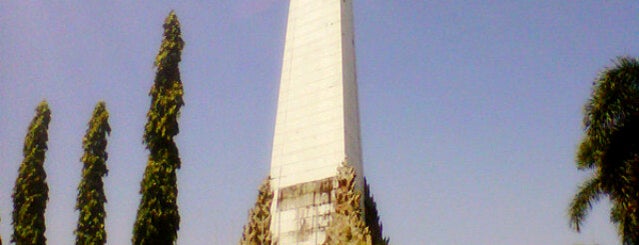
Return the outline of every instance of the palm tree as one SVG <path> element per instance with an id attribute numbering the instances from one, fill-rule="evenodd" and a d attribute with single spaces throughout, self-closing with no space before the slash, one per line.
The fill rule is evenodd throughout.
<path id="1" fill-rule="evenodd" d="M 579 147 L 576 159 L 577 169 L 591 171 L 591 176 L 580 185 L 569 207 L 570 226 L 580 232 L 584 220 L 594 203 L 606 196 L 612 202 L 611 215 L 611 222 L 615 225 L 624 245 L 632 245 L 639 244 L 639 59 L 623 57 L 617 59 L 614 67 L 605 69 L 594 82 L 592 96 L 585 106 L 584 125 L 585 135 Z"/>

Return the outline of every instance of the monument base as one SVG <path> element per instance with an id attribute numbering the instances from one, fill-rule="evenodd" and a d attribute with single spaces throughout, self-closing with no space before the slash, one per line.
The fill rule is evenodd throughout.
<path id="1" fill-rule="evenodd" d="M 331 214 L 334 208 L 332 203 L 335 197 L 335 178 L 327 178 L 321 180 L 313 181 L 286 187 L 279 189 L 275 206 L 277 217 L 273 217 L 275 222 L 271 225 L 275 230 L 279 230 L 278 237 L 274 237 L 274 244 L 284 244 L 309 245 L 322 244 L 325 240 L 325 231 L 329 224 Z"/>

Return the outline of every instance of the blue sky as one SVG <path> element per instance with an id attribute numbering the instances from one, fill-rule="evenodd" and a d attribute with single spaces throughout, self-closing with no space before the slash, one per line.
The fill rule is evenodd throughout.
<path id="1" fill-rule="evenodd" d="M 466 1 L 407 1 L 355 0 L 356 48 L 365 172 L 379 206 L 385 232 L 395 244 L 618 244 L 618 237 L 608 221 L 608 204 L 604 201 L 595 207 L 581 235 L 569 230 L 565 210 L 580 181 L 587 176 L 574 167 L 574 154 L 581 136 L 582 107 L 589 95 L 593 78 L 619 55 L 639 56 L 639 1 L 491 1 L 470 3 Z M 80 175 L 81 140 L 96 101 L 104 99 L 111 114 L 112 135 L 109 139 L 109 175 L 105 178 L 107 198 L 107 227 L 109 244 L 128 244 L 140 195 L 138 191 L 147 155 L 141 142 L 146 113 L 150 100 L 147 95 L 154 77 L 153 61 L 161 42 L 162 22 L 171 9 L 175 9 L 181 22 L 185 46 L 180 67 L 185 90 L 185 101 L 177 140 L 183 164 L 179 174 L 179 204 L 182 218 L 179 244 L 236 244 L 255 200 L 259 183 L 268 174 L 288 2 L 283 0 L 240 0 L 232 1 L 135 1 L 87 2 L 0 1 L 0 233 L 7 243 L 11 233 L 11 194 L 21 157 L 21 150 L 26 129 L 38 102 L 47 98 L 53 114 L 46 163 L 50 195 L 46 216 L 48 244 L 72 244 L 77 215 L 73 208 Z"/>

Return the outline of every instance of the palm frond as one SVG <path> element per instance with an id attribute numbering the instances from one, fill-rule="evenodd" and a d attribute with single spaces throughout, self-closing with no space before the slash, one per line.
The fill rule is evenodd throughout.
<path id="1" fill-rule="evenodd" d="M 595 148 L 591 139 L 587 137 L 582 140 L 579 146 L 577 153 L 576 160 L 577 167 L 579 170 L 592 169 L 597 165 L 598 154 L 601 152 L 600 150 Z"/>
<path id="2" fill-rule="evenodd" d="M 585 181 L 580 185 L 577 193 L 574 197 L 569 207 L 570 226 L 578 232 L 580 232 L 582 223 L 589 212 L 592 208 L 593 203 L 597 202 L 601 197 L 603 193 L 601 189 L 600 180 L 596 174 Z"/>

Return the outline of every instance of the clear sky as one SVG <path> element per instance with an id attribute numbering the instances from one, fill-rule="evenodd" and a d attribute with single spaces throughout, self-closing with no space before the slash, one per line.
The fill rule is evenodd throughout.
<path id="1" fill-rule="evenodd" d="M 608 218 L 607 200 L 596 206 L 581 235 L 569 230 L 566 210 L 573 193 L 587 174 L 576 171 L 573 157 L 582 134 L 582 107 L 589 95 L 593 78 L 618 55 L 639 56 L 639 1 L 419 1 L 355 0 L 356 46 L 365 175 L 372 186 L 386 233 L 394 244 L 618 244 L 618 238 Z M 112 135 L 109 139 L 109 175 L 105 178 L 107 198 L 107 227 L 109 244 L 129 244 L 139 199 L 138 189 L 148 155 L 141 141 L 149 103 L 148 93 L 154 78 L 153 62 L 161 40 L 163 19 L 174 8 L 181 22 L 185 46 L 180 67 L 185 90 L 185 101 L 177 141 L 183 163 L 179 175 L 179 206 L 182 219 L 178 244 L 236 244 L 257 194 L 258 184 L 268 175 L 288 2 L 284 0 L 224 0 L 220 1 L 90 1 L 0 1 L 0 218 L 0 233 L 7 243 L 11 233 L 12 189 L 20 162 L 24 135 L 39 100 L 48 99 L 53 117 L 49 130 L 49 149 L 45 163 L 51 193 L 46 214 L 48 244 L 71 244 L 78 214 L 73 210 L 80 176 L 81 139 L 96 101 L 104 99 L 111 114 Z"/>

